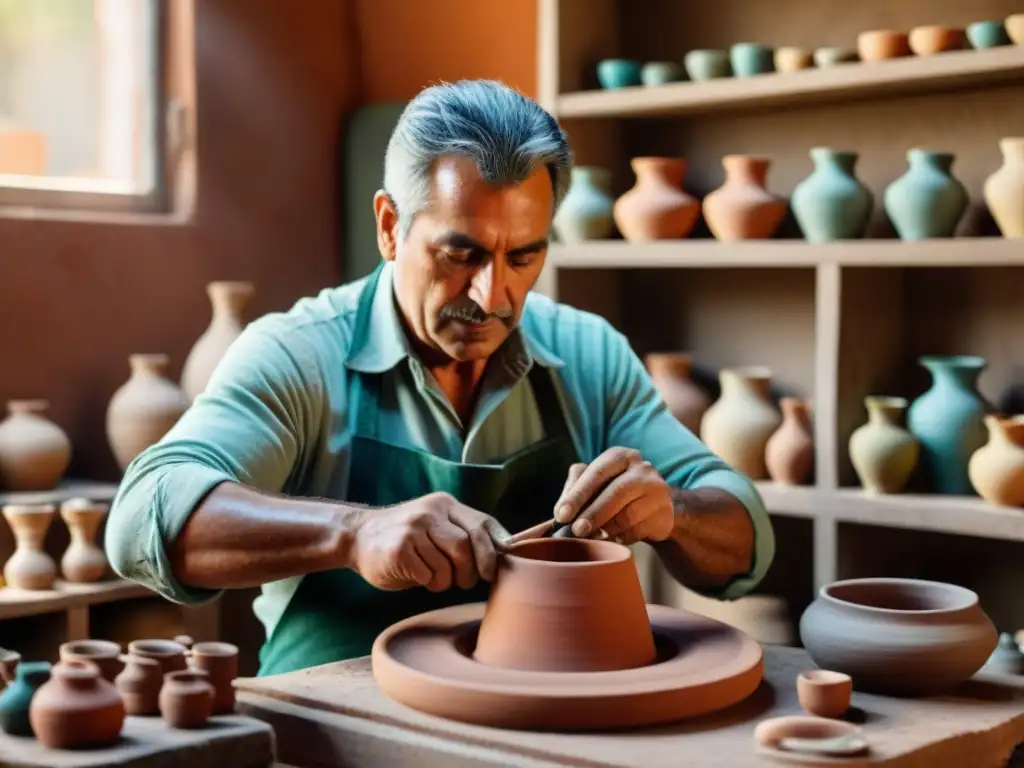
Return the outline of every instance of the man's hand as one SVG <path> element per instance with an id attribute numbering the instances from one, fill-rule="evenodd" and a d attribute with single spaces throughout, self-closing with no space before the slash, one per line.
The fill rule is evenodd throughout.
<path id="1" fill-rule="evenodd" d="M 590 464 L 575 464 L 570 468 L 564 490 L 555 508 L 555 518 L 562 523 L 573 521 L 572 533 L 586 539 L 602 529 L 613 539 L 627 545 L 642 541 L 661 541 L 669 538 L 675 523 L 675 510 L 669 488 L 659 473 L 634 449 L 615 447 L 607 450 Z"/>
<path id="2" fill-rule="evenodd" d="M 354 569 L 370 584 L 380 589 L 392 591 L 422 586 L 433 592 L 446 591 L 454 585 L 466 590 L 475 585 L 480 578 L 490 582 L 496 573 L 497 555 L 510 535 L 494 518 L 463 505 L 447 493 L 433 493 L 392 507 L 367 511 L 361 515 L 355 531 L 351 561 Z"/>

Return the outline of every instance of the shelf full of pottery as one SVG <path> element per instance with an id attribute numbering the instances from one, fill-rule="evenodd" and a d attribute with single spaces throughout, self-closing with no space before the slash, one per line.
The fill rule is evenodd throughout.
<path id="1" fill-rule="evenodd" d="M 790 208 L 807 242 L 817 243 L 864 238 L 874 209 L 875 195 L 855 174 L 858 153 L 849 150 L 817 147 L 810 150 L 814 170 L 796 186 L 789 201 L 766 188 L 771 158 L 751 155 L 728 155 L 721 159 L 725 174 L 724 184 L 699 200 L 684 189 L 687 160 L 676 157 L 633 157 L 630 163 L 636 178 L 632 187 L 617 198 L 612 195 L 610 170 L 596 166 L 573 167 L 570 188 L 556 216 L 553 227 L 561 243 L 574 243 L 612 238 L 616 230 L 630 243 L 689 238 L 702 214 L 713 236 L 720 241 L 758 240 L 772 238 Z M 969 206 L 969 193 L 953 172 L 954 153 L 914 148 L 907 152 L 908 169 L 884 189 L 882 196 L 883 207 L 901 241 L 953 237 Z M 1024 137 L 1009 137 L 999 140 L 1004 162 L 987 177 L 983 189 L 984 201 L 1004 238 L 1024 238 Z"/>

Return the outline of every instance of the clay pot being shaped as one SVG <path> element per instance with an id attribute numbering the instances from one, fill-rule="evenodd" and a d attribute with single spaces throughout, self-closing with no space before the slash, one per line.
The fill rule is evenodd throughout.
<path id="1" fill-rule="evenodd" d="M 210 324 L 192 348 L 184 364 L 180 384 L 191 402 L 204 390 L 217 365 L 235 339 L 242 333 L 244 312 L 255 291 L 253 283 L 238 281 L 216 281 L 207 285 L 207 292 L 212 305 L 212 319 Z"/>
<path id="2" fill-rule="evenodd" d="M 920 696 L 944 693 L 972 676 L 982 667 L 996 646 L 998 632 L 982 609 L 975 593 L 962 587 L 938 582 L 893 578 L 868 578 L 836 582 L 821 588 L 817 597 L 800 619 L 800 635 L 804 646 L 817 666 L 851 675 L 855 690 L 898 696 Z"/>
<path id="3" fill-rule="evenodd" d="M 814 64 L 813 52 L 802 48 L 791 46 L 786 46 L 776 49 L 774 55 L 774 67 L 779 73 L 784 73 L 813 68 Z"/>
<path id="4" fill-rule="evenodd" d="M 235 645 L 224 642 L 201 642 L 194 644 L 191 650 L 191 666 L 195 669 L 205 671 L 215 692 L 213 708 L 213 714 L 231 713 L 235 706 L 235 691 L 232 683 L 238 677 L 238 656 L 239 650 Z"/>
<path id="5" fill-rule="evenodd" d="M 818 147 L 810 150 L 815 170 L 794 189 L 790 204 L 798 224 L 806 239 L 814 243 L 863 238 L 870 221 L 874 202 L 872 192 L 854 176 L 858 156 L 855 152 Z"/>
<path id="6" fill-rule="evenodd" d="M 569 243 L 608 238 L 613 232 L 613 201 L 610 193 L 611 175 L 607 169 L 594 166 L 574 166 L 571 171 L 570 187 L 555 216 L 553 226 L 560 242 Z"/>
<path id="7" fill-rule="evenodd" d="M 865 400 L 869 420 L 853 432 L 848 443 L 851 462 L 863 488 L 869 493 L 880 494 L 899 494 L 905 487 L 918 463 L 919 445 L 915 437 L 899 424 L 908 404 L 906 400 L 898 397 L 868 396 Z"/>
<path id="8" fill-rule="evenodd" d="M 190 404 L 182 389 L 164 375 L 170 358 L 163 354 L 134 354 L 129 357 L 131 374 L 127 382 L 115 392 L 108 405 L 106 416 L 107 438 L 119 466 L 123 472 L 136 456 L 162 438 L 186 411 Z"/>
<path id="9" fill-rule="evenodd" d="M 171 672 L 166 676 L 159 695 L 159 710 L 166 723 L 176 728 L 187 729 L 203 727 L 213 712 L 215 692 L 207 673 L 201 669 Z"/>
<path id="10" fill-rule="evenodd" d="M 124 723 L 125 709 L 120 696 L 112 683 L 103 678 L 97 666 L 90 661 L 75 659 L 54 664 L 50 680 L 40 687 L 32 699 L 29 715 L 33 730 L 39 742 L 50 749 L 75 749 L 108 745 L 117 741 Z"/>
<path id="11" fill-rule="evenodd" d="M 965 46 L 966 38 L 964 29 L 931 25 L 918 27 L 911 30 L 908 36 L 909 47 L 917 56 L 925 56 L 932 55 L 947 51 L 962 50 Z"/>
<path id="12" fill-rule="evenodd" d="M 51 665 L 44 661 L 33 662 L 27 661 L 18 665 L 15 677 L 0 694 L 0 727 L 7 734 L 17 736 L 32 736 L 32 724 L 29 717 L 30 706 L 33 698 L 38 689 L 49 680 L 51 673 Z"/>
<path id="13" fill-rule="evenodd" d="M 702 419 L 700 437 L 707 447 L 733 468 L 754 480 L 768 479 L 765 452 L 767 442 L 781 424 L 781 416 L 769 397 L 770 370 L 762 367 L 724 369 L 720 371 L 721 396 L 708 410 Z"/>
<path id="14" fill-rule="evenodd" d="M 983 191 L 985 201 L 1003 236 L 1007 238 L 1024 238 L 1024 137 L 1001 139 L 999 143 L 1004 160 L 1003 165 L 985 181 Z"/>
<path id="15" fill-rule="evenodd" d="M 807 482 L 812 472 L 814 459 L 814 446 L 808 402 L 794 397 L 782 397 L 779 403 L 783 416 L 782 425 L 770 436 L 765 449 L 765 462 L 767 471 L 772 480 L 778 483 L 788 485 L 801 485 Z"/>
<path id="16" fill-rule="evenodd" d="M 162 674 L 178 671 L 188 670 L 187 653 L 185 647 L 174 641 L 159 639 L 141 639 L 132 641 L 128 645 L 129 654 L 153 659 L 161 665 Z"/>
<path id="17" fill-rule="evenodd" d="M 701 419 L 711 404 L 711 400 L 707 393 L 691 379 L 692 356 L 688 354 L 678 353 L 651 353 L 646 356 L 645 362 L 655 386 L 663 398 L 670 413 L 695 435 L 699 434 Z"/>
<path id="18" fill-rule="evenodd" d="M 47 590 L 52 588 L 56 574 L 56 564 L 51 556 L 44 549 L 45 537 L 55 515 L 54 505 L 44 505 L 7 505 L 3 507 L 3 515 L 13 531 L 16 543 L 16 550 L 4 565 L 3 576 L 8 587 L 32 590 Z"/>
<path id="19" fill-rule="evenodd" d="M 656 650 L 643 594 L 630 549 L 612 542 L 567 538 L 529 539 L 513 546 L 502 557 L 480 627 L 474 657 L 483 664 L 510 669 L 557 672 L 593 672 L 633 669 L 655 662 Z"/>
<path id="20" fill-rule="evenodd" d="M 87 639 L 71 641 L 62 644 L 59 649 L 60 661 L 82 660 L 89 661 L 96 665 L 104 679 L 112 683 L 124 668 L 120 644 L 112 641 Z"/>
<path id="21" fill-rule="evenodd" d="M 731 155 L 723 158 L 722 162 L 725 170 L 725 183 L 718 189 L 707 195 L 703 202 L 704 217 L 712 233 L 718 240 L 725 241 L 769 238 L 776 230 L 787 210 L 787 201 L 766 191 L 767 172 L 771 161 L 767 158 L 739 155 Z"/>
<path id="22" fill-rule="evenodd" d="M 880 61 L 900 57 L 909 56 L 911 52 L 907 33 L 898 32 L 890 30 L 873 30 L 859 33 L 857 43 L 859 58 L 865 62 Z"/>
<path id="23" fill-rule="evenodd" d="M 883 196 L 884 207 L 900 238 L 906 240 L 952 237 L 969 205 L 968 193 L 960 181 L 953 177 L 951 171 L 955 156 L 951 153 L 927 151 L 922 149 L 911 149 L 907 154 L 909 168 L 906 173 L 887 187 Z"/>
<path id="24" fill-rule="evenodd" d="M 100 525 L 108 511 L 110 505 L 90 501 L 84 498 L 75 498 L 61 504 L 60 514 L 70 532 L 70 542 L 61 559 L 61 571 L 65 580 L 77 583 L 99 582 L 107 573 L 108 563 L 103 551 L 96 542 L 97 533 Z"/>
<path id="25" fill-rule="evenodd" d="M 154 659 L 130 654 L 120 656 L 125 669 L 115 678 L 114 683 L 124 703 L 127 715 L 142 716 L 159 714 L 159 696 L 163 681 L 163 675 L 160 663 Z"/>
<path id="26" fill-rule="evenodd" d="M 0 424 L 0 482 L 4 489 L 14 491 L 35 491 L 52 489 L 62 477 L 71 460 L 72 448 L 70 441 L 62 429 L 41 415 L 49 408 L 48 400 L 12 400 L 7 403 L 8 415 Z"/>
<path id="27" fill-rule="evenodd" d="M 1024 507 L 1024 415 L 1006 418 L 988 414 L 984 419 L 989 433 L 988 443 L 975 451 L 969 460 L 968 473 L 972 486 L 983 499 L 994 504 L 1016 507 Z"/>
<path id="28" fill-rule="evenodd" d="M 636 184 L 614 203 L 615 223 L 625 239 L 632 242 L 640 242 L 665 239 L 681 239 L 687 237 L 695 225 L 700 212 L 700 203 L 682 189 L 687 162 L 683 159 L 662 157 L 636 157 L 631 160 L 631 166 L 636 176 Z"/>

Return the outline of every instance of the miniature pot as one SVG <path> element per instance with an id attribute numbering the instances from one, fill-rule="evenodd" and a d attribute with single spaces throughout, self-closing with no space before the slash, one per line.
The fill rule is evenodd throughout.
<path id="1" fill-rule="evenodd" d="M 179 643 L 172 641 L 160 639 L 144 639 L 131 641 L 128 646 L 128 653 L 153 659 L 160 663 L 162 672 L 165 675 L 171 672 L 188 670 L 186 648 Z"/>
<path id="2" fill-rule="evenodd" d="M 51 665 L 47 662 L 25 662 L 18 664 L 15 677 L 0 695 L 0 728 L 9 735 L 22 736 L 31 736 L 33 732 L 29 714 L 31 702 L 39 687 L 49 680 L 51 673 Z"/>
<path id="3" fill-rule="evenodd" d="M 79 498 L 69 500 L 61 504 L 60 514 L 68 528 L 71 540 L 61 559 L 61 570 L 65 580 L 75 583 L 84 583 L 100 581 L 106 574 L 109 566 L 103 550 L 95 543 L 99 526 L 109 510 L 109 505 Z"/>
<path id="4" fill-rule="evenodd" d="M 125 709 L 120 696 L 112 684 L 103 678 L 97 666 L 90 661 L 75 659 L 58 663 L 53 668 L 50 680 L 40 687 L 32 699 L 29 715 L 33 730 L 39 742 L 50 749 L 75 749 L 108 745 L 117 741 L 124 723 Z"/>
<path id="5" fill-rule="evenodd" d="M 3 507 L 2 513 L 12 529 L 16 542 L 16 550 L 5 564 L 3 570 L 4 581 L 10 587 L 32 590 L 46 590 L 52 588 L 56 574 L 56 564 L 51 556 L 44 549 L 45 538 L 55 513 L 55 507 L 49 504 L 37 505 L 18 505 L 10 504 Z"/>
<path id="6" fill-rule="evenodd" d="M 121 659 L 122 649 L 118 643 L 105 640 L 79 640 L 63 643 L 59 649 L 60 661 L 81 660 L 90 661 L 96 665 L 105 679 L 110 682 L 114 681 L 124 668 L 124 664 Z"/>
<path id="7" fill-rule="evenodd" d="M 909 44 L 908 34 L 889 30 L 873 30 L 860 33 L 857 39 L 858 54 L 862 61 L 870 62 L 908 56 L 912 53 Z"/>
<path id="8" fill-rule="evenodd" d="M 970 24 L 966 30 L 966 36 L 973 49 L 984 49 L 1009 45 L 1011 41 L 1002 20 L 986 20 Z"/>
<path id="9" fill-rule="evenodd" d="M 188 729 L 202 727 L 212 714 L 215 694 L 214 687 L 209 681 L 209 676 L 204 670 L 194 670 L 170 672 L 165 678 L 159 696 L 159 707 L 161 715 L 168 724 L 176 728 Z"/>
<path id="10" fill-rule="evenodd" d="M 597 77 L 602 88 L 611 89 L 640 85 L 640 75 L 641 65 L 637 61 L 625 59 L 607 59 L 599 62 L 597 66 Z"/>
<path id="11" fill-rule="evenodd" d="M 765 463 L 767 471 L 772 480 L 778 483 L 788 485 L 801 485 L 807 482 L 813 469 L 814 457 L 814 446 L 808 402 L 794 397 L 784 397 L 779 400 L 783 418 L 782 423 L 767 441 L 765 449 Z"/>
<path id="12" fill-rule="evenodd" d="M 0 485 L 7 491 L 34 491 L 51 489 L 61 479 L 71 460 L 72 447 L 69 439 L 62 429 L 42 415 L 49 407 L 48 400 L 12 400 L 7 403 L 8 415 L 0 424 Z"/>
<path id="13" fill-rule="evenodd" d="M 675 353 L 650 353 L 645 358 L 646 366 L 657 389 L 663 398 L 670 413 L 695 435 L 699 435 L 701 419 L 711 404 L 711 400 L 707 393 L 691 379 L 692 358 L 689 354 Z"/>
<path id="14" fill-rule="evenodd" d="M 785 215 L 788 205 L 787 201 L 767 191 L 766 182 L 770 162 L 768 158 L 743 155 L 727 155 L 721 159 L 725 172 L 725 180 L 723 185 L 706 196 L 703 202 L 704 218 L 714 237 L 721 241 L 729 241 L 770 238 Z"/>
<path id="15" fill-rule="evenodd" d="M 813 52 L 807 50 L 802 48 L 791 46 L 785 46 L 777 49 L 774 54 L 774 65 L 776 70 L 781 73 L 813 68 L 814 64 Z"/>
<path id="16" fill-rule="evenodd" d="M 918 56 L 932 55 L 947 51 L 960 50 L 964 48 L 966 39 L 964 29 L 930 25 L 917 27 L 910 31 L 908 39 L 911 50 Z"/>
<path id="17" fill-rule="evenodd" d="M 633 187 L 621 196 L 614 204 L 614 220 L 626 241 L 637 242 L 666 239 L 682 239 L 690 234 L 700 214 L 700 202 L 682 189 L 687 162 L 680 158 L 656 157 L 635 157 L 630 162 L 636 176 L 636 182 Z"/>
<path id="18" fill-rule="evenodd" d="M 215 692 L 213 714 L 220 714 L 232 712 L 235 706 L 235 691 L 232 683 L 238 677 L 238 656 L 239 650 L 235 645 L 224 642 L 201 642 L 195 644 L 191 650 L 192 667 L 207 673 Z"/>
<path id="19" fill-rule="evenodd" d="M 989 441 L 971 455 L 968 465 L 968 473 L 972 486 L 983 499 L 994 504 L 1016 507 L 1024 507 L 1024 415 L 1004 419 L 990 413 L 984 417 L 989 433 Z"/>
<path id="20" fill-rule="evenodd" d="M 818 68 L 825 68 L 842 64 L 856 62 L 859 58 L 857 52 L 848 48 L 839 46 L 827 46 L 816 49 L 813 56 L 814 61 Z"/>
<path id="21" fill-rule="evenodd" d="M 154 659 L 133 654 L 127 654 L 120 657 L 125 669 L 116 677 L 114 683 L 123 700 L 127 714 L 137 716 L 154 715 L 159 713 L 159 696 L 163 682 L 163 675 L 160 663 Z"/>
<path id="22" fill-rule="evenodd" d="M 642 67 L 640 77 L 643 84 L 647 86 L 655 86 L 675 82 L 680 80 L 683 73 L 682 68 L 679 64 L 669 61 L 661 62 L 648 62 Z"/>
<path id="23" fill-rule="evenodd" d="M 849 709 L 853 686 L 851 677 L 844 673 L 827 670 L 806 670 L 798 675 L 796 683 L 799 703 L 809 714 L 829 718 L 839 718 Z"/>
<path id="24" fill-rule="evenodd" d="M 732 72 L 729 52 L 724 50 L 691 50 L 684 56 L 684 67 L 690 79 L 694 81 L 701 81 L 713 79 L 730 77 Z"/>
<path id="25" fill-rule="evenodd" d="M 737 43 L 730 48 L 730 60 L 732 69 L 736 77 L 748 77 L 774 72 L 774 52 L 772 47 L 756 43 Z"/>

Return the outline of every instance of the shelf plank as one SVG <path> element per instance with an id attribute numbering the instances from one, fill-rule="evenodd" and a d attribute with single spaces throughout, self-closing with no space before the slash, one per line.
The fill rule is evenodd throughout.
<path id="1" fill-rule="evenodd" d="M 999 48 L 950 52 L 928 57 L 909 57 L 869 63 L 854 62 L 821 69 L 810 69 L 789 73 L 773 73 L 747 78 L 725 78 L 699 82 L 680 82 L 651 87 L 641 86 L 617 89 L 586 91 L 562 94 L 557 100 L 555 113 L 557 118 L 585 118 L 700 114 L 743 109 L 797 105 L 801 107 L 851 101 L 855 98 L 895 98 L 908 95 L 962 89 L 983 85 L 997 85 L 1019 79 L 1024 72 L 1024 46 L 1007 46 Z"/>
<path id="2" fill-rule="evenodd" d="M 74 479 L 62 481 L 53 489 L 44 491 L 8 491 L 0 492 L 0 505 L 13 504 L 56 504 L 78 497 L 83 497 L 95 502 L 111 502 L 114 498 L 118 488 L 117 484 Z"/>
<path id="3" fill-rule="evenodd" d="M 82 584 L 57 581 L 52 590 L 27 590 L 10 587 L 0 588 L 0 620 L 50 613 L 105 603 L 155 595 L 152 591 L 137 583 L 120 579 Z"/>

